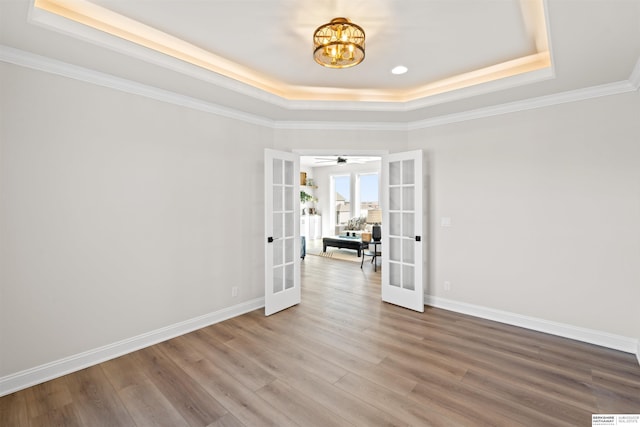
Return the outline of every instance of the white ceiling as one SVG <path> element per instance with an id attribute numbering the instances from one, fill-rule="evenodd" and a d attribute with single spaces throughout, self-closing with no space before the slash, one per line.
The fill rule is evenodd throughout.
<path id="1" fill-rule="evenodd" d="M 312 121 L 405 123 L 537 97 L 629 80 L 640 57 L 640 0 L 349 0 L 319 1 L 305 0 L 152 0 L 144 1 L 106 0 L 35 0 L 42 7 L 74 5 L 76 18 L 93 14 L 128 34 L 112 35 L 34 7 L 32 0 L 1 0 L 1 39 L 3 46 L 40 55 L 278 122 Z M 312 58 L 312 30 L 338 16 L 346 16 L 366 30 L 366 60 L 355 68 L 339 70 L 322 68 Z M 395 77 L 389 70 L 401 64 L 410 68 L 407 74 Z M 450 82 L 462 82 L 458 88 Z"/>

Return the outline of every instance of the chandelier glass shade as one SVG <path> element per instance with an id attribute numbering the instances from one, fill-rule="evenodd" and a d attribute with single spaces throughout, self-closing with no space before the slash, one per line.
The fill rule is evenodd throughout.
<path id="1" fill-rule="evenodd" d="M 339 17 L 334 19 L 329 23 L 323 25 L 317 28 L 314 33 L 314 58 L 317 63 L 323 66 L 331 68 L 346 68 L 354 66 L 363 61 L 365 57 L 365 34 L 363 29 L 359 26 L 350 22 L 347 18 L 343 18 Z"/>

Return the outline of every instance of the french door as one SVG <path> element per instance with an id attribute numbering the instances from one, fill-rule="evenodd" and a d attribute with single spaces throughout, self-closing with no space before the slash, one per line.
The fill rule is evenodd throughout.
<path id="1" fill-rule="evenodd" d="M 423 218 L 422 151 L 390 154 L 382 157 L 382 208 L 383 212 L 382 233 L 382 300 L 394 304 L 420 312 L 424 312 L 423 249 L 424 242 L 422 238 Z M 301 299 L 300 258 L 300 247 L 299 158 L 298 154 L 265 149 L 265 315 L 269 315 L 300 303 Z"/>
<path id="2" fill-rule="evenodd" d="M 299 158 L 297 154 L 266 149 L 265 154 L 265 250 L 265 312 L 267 316 L 297 304 L 301 302 L 300 257 L 300 237 L 299 224 L 300 218 L 299 173 Z"/>
<path id="3" fill-rule="evenodd" d="M 423 245 L 422 232 L 423 218 L 422 151 L 389 154 L 382 158 L 382 208 L 383 212 L 382 235 L 383 266 L 382 271 L 382 300 L 391 303 L 420 312 L 424 312 L 423 265 Z"/>

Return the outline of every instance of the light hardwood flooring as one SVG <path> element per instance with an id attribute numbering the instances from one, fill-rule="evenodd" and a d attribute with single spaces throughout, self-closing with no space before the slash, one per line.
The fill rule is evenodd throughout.
<path id="1" fill-rule="evenodd" d="M 401 425 L 420 426 L 591 426 L 591 413 L 640 413 L 640 368 L 633 355 L 429 307 L 421 314 L 380 302 L 380 270 L 375 274 L 370 264 L 361 270 L 355 263 L 309 256 L 303 262 L 303 303 L 266 319 L 259 310 L 4 397 L 0 398 L 0 426 L 263 426 Z"/>

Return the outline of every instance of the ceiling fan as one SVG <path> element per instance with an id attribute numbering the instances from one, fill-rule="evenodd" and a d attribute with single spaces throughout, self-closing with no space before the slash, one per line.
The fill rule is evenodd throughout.
<path id="1" fill-rule="evenodd" d="M 328 156 L 324 157 L 315 157 L 315 164 L 329 164 L 333 163 L 339 165 L 343 165 L 349 163 L 361 164 L 365 162 L 363 158 L 354 157 L 340 156 Z"/>

